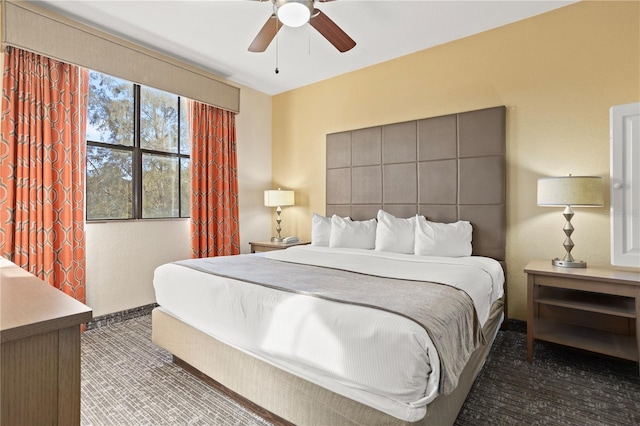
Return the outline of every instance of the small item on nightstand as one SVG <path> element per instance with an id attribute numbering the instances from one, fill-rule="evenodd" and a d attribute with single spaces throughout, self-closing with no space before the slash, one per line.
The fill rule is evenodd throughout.
<path id="1" fill-rule="evenodd" d="M 294 191 L 290 190 L 282 190 L 279 187 L 278 190 L 268 190 L 264 191 L 264 205 L 268 207 L 276 207 L 276 226 L 277 236 L 271 238 L 271 241 L 281 243 L 283 240 L 280 233 L 281 231 L 281 218 L 282 206 L 290 206 L 294 205 Z"/>
<path id="2" fill-rule="evenodd" d="M 563 231 L 566 237 L 564 241 L 565 255 L 563 259 L 556 258 L 551 261 L 554 266 L 569 268 L 586 268 L 586 262 L 575 260 L 571 254 L 574 244 L 571 238 L 574 228 L 570 222 L 574 215 L 572 207 L 598 207 L 603 205 L 603 197 L 602 178 L 598 176 L 573 176 L 569 173 L 569 176 L 540 178 L 538 182 L 537 195 L 537 205 L 542 206 L 564 206 L 563 215 L 566 221 Z"/>
<path id="3" fill-rule="evenodd" d="M 289 244 L 296 243 L 300 242 L 300 239 L 298 237 L 294 236 L 288 236 L 290 237 L 285 237 L 282 241 L 283 244 Z"/>

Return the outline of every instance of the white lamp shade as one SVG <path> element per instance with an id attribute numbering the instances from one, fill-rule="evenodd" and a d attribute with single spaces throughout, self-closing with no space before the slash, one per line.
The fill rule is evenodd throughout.
<path id="1" fill-rule="evenodd" d="M 537 193 L 537 204 L 541 206 L 569 206 L 594 207 L 603 205 L 603 187 L 602 178 L 597 176 L 570 176 L 541 178 L 538 180 Z"/>
<path id="2" fill-rule="evenodd" d="M 304 1 L 298 0 L 292 0 L 284 1 L 276 1 L 277 10 L 276 11 L 277 16 L 281 23 L 289 27 L 299 27 L 305 24 L 309 21 L 313 7 L 313 2 L 308 0 Z"/>
<path id="3" fill-rule="evenodd" d="M 268 190 L 264 191 L 264 205 L 268 207 L 289 206 L 294 205 L 294 191 L 288 190 Z"/>

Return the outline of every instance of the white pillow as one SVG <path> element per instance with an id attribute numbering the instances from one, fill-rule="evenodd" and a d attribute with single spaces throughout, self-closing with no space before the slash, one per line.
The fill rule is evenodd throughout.
<path id="1" fill-rule="evenodd" d="M 453 223 L 441 223 L 431 222 L 422 217 L 417 217 L 415 240 L 415 255 L 432 256 L 458 257 L 469 256 L 472 254 L 472 225 L 467 221 L 460 221 Z"/>
<path id="2" fill-rule="evenodd" d="M 312 222 L 311 245 L 320 246 L 329 246 L 331 230 L 331 217 L 327 217 L 314 213 L 313 212 L 312 218 Z M 345 220 L 350 220 L 350 217 L 346 216 L 348 217 L 344 217 Z"/>
<path id="3" fill-rule="evenodd" d="M 376 220 L 374 219 L 363 221 L 352 221 L 344 219 L 336 215 L 332 215 L 331 222 L 330 247 L 356 248 L 363 249 L 372 249 L 375 247 L 376 230 Z"/>
<path id="4" fill-rule="evenodd" d="M 416 226 L 416 216 L 406 219 L 398 218 L 380 209 L 377 215 L 377 222 L 375 246 L 375 250 L 400 253 L 412 254 L 414 253 Z"/>
<path id="5" fill-rule="evenodd" d="M 330 237 L 331 231 L 331 218 L 319 215 L 313 212 L 312 220 L 311 245 L 318 246 L 329 246 Z"/>

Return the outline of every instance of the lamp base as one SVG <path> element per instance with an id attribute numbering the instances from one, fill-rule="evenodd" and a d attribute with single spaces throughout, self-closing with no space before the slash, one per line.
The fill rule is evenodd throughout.
<path id="1" fill-rule="evenodd" d="M 570 261 L 556 258 L 552 260 L 552 264 L 555 266 L 569 268 L 585 268 L 587 267 L 587 263 L 583 261 Z"/>
<path id="2" fill-rule="evenodd" d="M 271 242 L 282 242 L 283 240 L 283 238 L 276 237 L 272 237 L 271 240 Z"/>

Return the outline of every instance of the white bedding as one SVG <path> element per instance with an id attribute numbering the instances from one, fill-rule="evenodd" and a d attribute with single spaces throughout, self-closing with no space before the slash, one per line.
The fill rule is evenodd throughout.
<path id="1" fill-rule="evenodd" d="M 426 405 L 438 395 L 439 359 L 429 336 L 420 325 L 404 317 L 384 311 L 276 290 L 243 282 L 230 283 L 230 279 L 205 273 L 175 264 L 165 264 L 156 269 L 154 279 L 157 302 L 162 309 L 198 329 L 226 343 L 307 380 L 405 421 L 417 421 L 426 414 Z M 342 249 L 313 246 L 297 246 L 284 250 L 257 254 L 273 259 L 331 267 L 376 275 L 424 281 L 444 282 L 467 291 L 475 305 L 480 322 L 484 325 L 492 303 L 501 297 L 504 280 L 501 265 L 493 259 L 476 257 L 458 258 L 425 257 L 368 250 Z"/>

